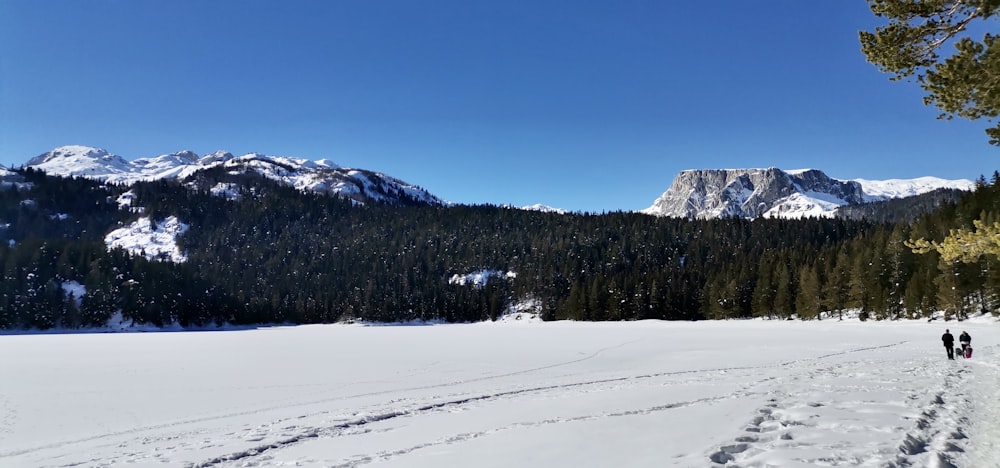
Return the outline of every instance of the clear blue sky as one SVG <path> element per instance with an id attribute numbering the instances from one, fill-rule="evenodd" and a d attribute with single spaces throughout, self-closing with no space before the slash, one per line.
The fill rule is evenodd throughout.
<path id="1" fill-rule="evenodd" d="M 380 171 L 421 186 L 443 198 L 459 203 L 534 204 L 591 212 L 645 209 L 683 169 L 763 167 L 818 168 L 837 178 L 908 178 L 926 176 L 972 179 L 1000 168 L 1000 150 L 987 145 L 983 122 L 936 121 L 936 111 L 921 104 L 922 92 L 915 83 L 894 83 L 863 60 L 856 33 L 877 24 L 863 0 L 793 0 L 696 2 L 664 0 L 564 1 L 375 0 L 285 1 L 68 1 L 0 0 L 0 165 L 18 165 L 59 145 L 95 145 L 132 160 L 187 149 L 203 154 L 221 149 L 331 160 L 343 166 Z"/>

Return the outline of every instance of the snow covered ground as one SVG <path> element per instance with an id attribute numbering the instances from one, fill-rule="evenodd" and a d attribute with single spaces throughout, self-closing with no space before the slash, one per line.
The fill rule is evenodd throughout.
<path id="1" fill-rule="evenodd" d="M 146 466 L 515 467 L 724 467 L 902 466 L 1000 467 L 1000 326 L 995 321 L 864 323 L 831 321 L 815 322 L 769 321 L 588 323 L 519 321 L 458 325 L 398 326 L 328 325 L 203 332 L 0 335 L 0 467 L 31 467 L 135 465 Z M 975 356 L 948 362 L 939 338 L 946 328 L 972 334 Z"/>

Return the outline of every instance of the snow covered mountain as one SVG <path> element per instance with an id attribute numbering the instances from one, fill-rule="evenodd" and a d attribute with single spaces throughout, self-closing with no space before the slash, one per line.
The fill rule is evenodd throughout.
<path id="1" fill-rule="evenodd" d="M 256 153 L 236 156 L 223 150 L 200 157 L 191 151 L 184 151 L 131 161 L 102 149 L 84 146 L 62 146 L 28 161 L 26 166 L 54 175 L 84 177 L 110 183 L 122 184 L 165 179 L 190 180 L 200 172 L 220 167 L 232 174 L 254 173 L 300 190 L 348 198 L 361 203 L 372 201 L 391 203 L 418 203 L 443 205 L 447 203 L 422 188 L 381 173 L 360 169 L 344 168 L 325 160 L 314 161 L 298 158 L 272 156 Z M 234 192 L 223 187 L 213 187 L 213 192 L 227 197 Z"/>
<path id="2" fill-rule="evenodd" d="M 976 184 L 969 180 L 948 180 L 932 177 L 923 177 L 914 179 L 893 179 L 878 181 L 879 180 L 852 179 L 861 184 L 866 196 L 866 201 L 876 201 L 897 198 L 904 198 L 925 193 L 942 188 L 952 188 L 962 190 L 972 190 Z"/>
<path id="3" fill-rule="evenodd" d="M 102 149 L 83 146 L 62 146 L 31 159 L 27 162 L 26 166 L 54 175 L 83 177 L 111 182 L 130 182 L 138 179 L 126 180 L 129 175 L 135 171 L 129 162 L 120 156 L 114 155 Z"/>
<path id="4" fill-rule="evenodd" d="M 832 217 L 839 206 L 913 196 L 943 188 L 971 190 L 975 184 L 968 180 L 947 180 L 931 177 L 906 180 L 899 179 L 878 181 L 860 179 L 843 181 L 831 178 L 819 170 L 812 169 L 787 171 L 775 168 L 761 169 L 691 170 L 680 172 L 671 185 L 644 213 L 660 216 L 706 219 L 733 217 L 753 218 L 760 217 L 792 218 L 815 217 Z"/>
<path id="5" fill-rule="evenodd" d="M 528 211 L 535 211 L 547 213 L 564 214 L 570 213 L 569 211 L 564 209 L 553 207 L 547 205 L 541 204 L 535 204 L 526 206 L 516 207 L 510 206 L 511 208 L 515 208 Z"/>

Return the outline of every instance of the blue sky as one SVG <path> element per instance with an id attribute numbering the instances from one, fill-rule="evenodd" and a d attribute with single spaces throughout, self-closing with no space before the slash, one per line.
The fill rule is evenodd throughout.
<path id="1" fill-rule="evenodd" d="M 101 147 L 131 160 L 187 149 L 203 154 L 223 149 L 239 154 L 251 152 L 331 160 L 343 166 L 380 171 L 421 186 L 443 198 L 460 203 L 545 204 L 565 209 L 596 212 L 647 208 L 683 169 L 764 167 L 819 168 L 834 177 L 879 179 L 927 176 L 972 179 L 1000 168 L 1000 150 L 986 144 L 985 122 L 937 121 L 935 109 L 923 106 L 921 89 L 914 83 L 894 83 L 863 59 L 856 33 L 878 24 L 863 0 L 794 0 L 698 2 L 665 0 L 567 1 L 370 0 L 292 1 L 58 1 L 0 0 L 0 164 L 16 166 L 57 146 L 73 144 Z"/>

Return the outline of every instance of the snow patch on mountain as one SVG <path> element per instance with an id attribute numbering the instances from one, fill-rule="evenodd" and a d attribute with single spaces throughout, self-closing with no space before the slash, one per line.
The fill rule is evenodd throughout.
<path id="1" fill-rule="evenodd" d="M 67 301 L 72 299 L 77 308 L 82 307 L 82 300 L 87 291 L 85 285 L 73 280 L 65 281 L 60 284 L 62 290 L 65 298 Z"/>
<path id="2" fill-rule="evenodd" d="M 536 211 L 548 213 L 565 214 L 570 213 L 567 210 L 559 208 L 552 207 L 547 205 L 539 204 L 535 204 L 533 205 L 523 206 L 519 209 L 530 211 Z"/>
<path id="3" fill-rule="evenodd" d="M 136 206 L 134 205 L 135 199 L 135 193 L 130 190 L 118 196 L 115 200 L 116 203 L 121 210 L 126 210 L 132 213 L 141 213 L 144 211 L 144 207 Z"/>
<path id="4" fill-rule="evenodd" d="M 794 193 L 780 201 L 762 215 L 766 217 L 773 218 L 796 219 L 815 217 L 832 217 L 837 207 L 844 205 L 844 201 L 829 194 L 809 191 L 811 192 Z"/>
<path id="5" fill-rule="evenodd" d="M 210 192 L 212 195 L 225 198 L 229 200 L 239 200 L 241 196 L 238 184 L 232 183 L 225 183 L 221 182 L 210 188 Z"/>
<path id="6" fill-rule="evenodd" d="M 131 190 L 121 194 L 117 197 L 116 202 L 119 206 L 120 209 L 127 209 L 131 208 L 135 198 L 135 194 Z"/>
<path id="7" fill-rule="evenodd" d="M 187 257 L 180 249 L 176 242 L 177 238 L 189 229 L 188 225 L 181 222 L 174 215 L 154 223 L 149 216 L 140 218 L 128 226 L 114 230 L 107 234 L 104 240 L 109 250 L 116 248 L 122 248 L 134 255 L 141 255 L 151 260 L 160 260 L 181 263 L 186 261 Z"/>
<path id="8" fill-rule="evenodd" d="M 448 279 L 449 284 L 453 284 L 463 286 L 469 285 L 478 288 L 485 286 L 492 278 L 511 279 L 515 278 L 517 274 L 511 271 L 505 272 L 498 270 L 489 270 L 486 269 L 462 275 L 457 273 Z"/>

